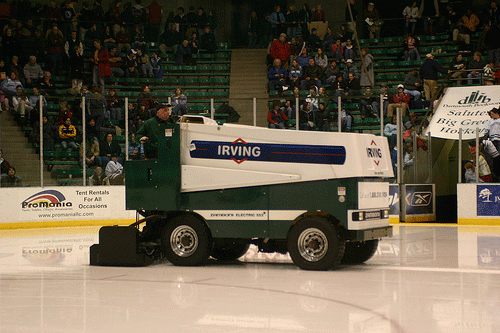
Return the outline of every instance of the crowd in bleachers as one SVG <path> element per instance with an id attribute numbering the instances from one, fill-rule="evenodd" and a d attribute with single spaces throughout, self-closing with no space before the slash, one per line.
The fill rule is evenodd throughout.
<path id="1" fill-rule="evenodd" d="M 173 8 L 166 20 L 162 19 L 162 6 L 155 0 L 147 0 L 147 5 L 138 0 L 127 1 L 115 0 L 105 9 L 101 0 L 79 3 L 75 0 L 42 2 L 27 0 L 0 3 L 0 110 L 12 111 L 23 128 L 33 129 L 30 136 L 34 140 L 40 140 L 38 134 L 40 102 L 42 106 L 44 129 L 44 150 L 51 151 L 61 148 L 69 151 L 78 149 L 82 134 L 82 113 L 87 113 L 87 129 L 96 127 L 93 137 L 100 144 L 107 133 L 120 134 L 124 126 L 125 96 L 133 97 L 128 105 L 130 132 L 137 131 L 144 121 L 155 116 L 155 107 L 160 96 L 164 101 L 171 99 L 174 114 L 179 115 L 187 112 L 187 98 L 178 87 L 175 91 L 170 85 L 153 97 L 147 83 L 153 84 L 155 79 L 163 78 L 166 63 L 178 66 L 180 70 L 186 65 L 196 65 L 197 60 L 216 54 L 217 46 L 215 35 L 217 30 L 217 18 L 214 11 L 191 7 L 185 12 L 183 7 Z M 105 169 L 107 160 L 101 153 L 101 158 L 92 158 L 92 164 Z M 86 108 L 82 109 L 81 97 L 86 97 Z M 83 152 L 79 154 L 83 166 Z M 124 152 L 120 150 L 117 154 L 123 157 Z M 88 148 L 94 144 L 89 141 Z M 173 81 L 182 82 L 174 77 Z"/>

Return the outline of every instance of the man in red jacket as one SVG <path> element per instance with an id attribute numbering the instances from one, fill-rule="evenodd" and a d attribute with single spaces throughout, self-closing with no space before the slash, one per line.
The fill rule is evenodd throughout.
<path id="1" fill-rule="evenodd" d="M 290 45 L 286 40 L 287 37 L 285 33 L 281 33 L 279 39 L 276 39 L 272 42 L 270 50 L 270 54 L 273 59 L 277 58 L 281 60 L 282 66 L 286 69 L 288 69 L 289 63 L 289 59 L 291 55 Z"/>
<path id="2" fill-rule="evenodd" d="M 103 48 L 99 40 L 95 40 L 94 43 L 95 50 L 92 58 L 91 59 L 94 65 L 93 70 L 93 86 L 101 88 L 103 92 L 104 90 L 105 77 L 111 76 L 111 69 L 109 59 L 109 54 L 107 50 Z"/>
<path id="3" fill-rule="evenodd" d="M 401 107 L 402 109 L 402 115 L 405 116 L 408 108 L 408 105 L 410 101 L 410 95 L 406 93 L 404 93 L 404 86 L 403 84 L 399 84 L 397 88 L 398 88 L 398 93 L 396 93 L 393 97 L 393 103 L 389 104 L 387 114 L 388 117 L 392 117 L 394 113 L 394 109 Z"/>

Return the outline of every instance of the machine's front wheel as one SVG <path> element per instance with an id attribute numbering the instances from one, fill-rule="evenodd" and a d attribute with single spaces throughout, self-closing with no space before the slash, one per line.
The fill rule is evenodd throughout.
<path id="1" fill-rule="evenodd" d="M 339 265 L 344 253 L 344 247 L 345 243 L 341 233 L 334 225 L 324 218 L 314 216 L 305 218 L 296 223 L 290 231 L 288 239 L 288 250 L 293 261 L 300 268 L 306 270 L 325 270 L 336 267 Z"/>
<path id="2" fill-rule="evenodd" d="M 161 243 L 162 251 L 165 257 L 172 263 L 179 266 L 195 266 L 204 264 L 211 252 L 211 244 L 209 230 L 203 221 L 192 215 L 184 214 L 175 217 L 168 221 L 162 232 Z"/>
<path id="3" fill-rule="evenodd" d="M 371 240 L 360 242 L 347 242 L 345 248 L 345 252 L 342 261 L 343 264 L 359 264 L 363 263 L 372 257 L 375 253 L 377 249 L 378 245 L 378 239 L 373 239 L 375 240 Z"/>

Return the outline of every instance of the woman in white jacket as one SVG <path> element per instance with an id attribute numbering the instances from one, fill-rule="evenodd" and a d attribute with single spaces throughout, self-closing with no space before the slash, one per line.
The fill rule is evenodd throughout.
<path id="1" fill-rule="evenodd" d="M 419 9 L 417 5 L 417 1 L 413 1 L 412 0 L 411 5 L 406 6 L 403 11 L 403 15 L 406 20 L 405 23 L 405 29 L 404 34 L 411 32 L 412 36 L 415 32 L 415 29 L 417 21 L 417 19 L 419 16 Z"/>

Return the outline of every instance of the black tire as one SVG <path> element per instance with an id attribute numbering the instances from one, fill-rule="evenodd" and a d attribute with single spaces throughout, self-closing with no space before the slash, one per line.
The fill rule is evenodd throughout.
<path id="1" fill-rule="evenodd" d="M 304 218 L 295 224 L 290 231 L 288 239 L 288 250 L 295 265 L 304 270 L 326 270 L 337 267 L 340 263 L 344 253 L 344 248 L 345 242 L 339 229 L 325 218 L 313 216 Z"/>
<path id="2" fill-rule="evenodd" d="M 236 260 L 245 254 L 248 250 L 250 245 L 248 241 L 237 239 L 216 239 L 214 242 L 214 247 L 211 256 L 217 260 L 226 261 L 232 261 Z"/>
<path id="3" fill-rule="evenodd" d="M 209 257 L 211 250 L 211 241 L 208 226 L 201 220 L 193 215 L 183 214 L 175 217 L 168 221 L 162 232 L 161 243 L 162 252 L 167 259 L 173 264 L 179 266 L 194 266 L 203 265 Z"/>
<path id="4" fill-rule="evenodd" d="M 371 258 L 375 253 L 377 249 L 378 245 L 378 239 L 373 239 L 375 240 L 371 240 L 360 242 L 346 242 L 345 249 L 344 257 L 342 259 L 342 264 L 359 264 L 363 263 Z"/>

